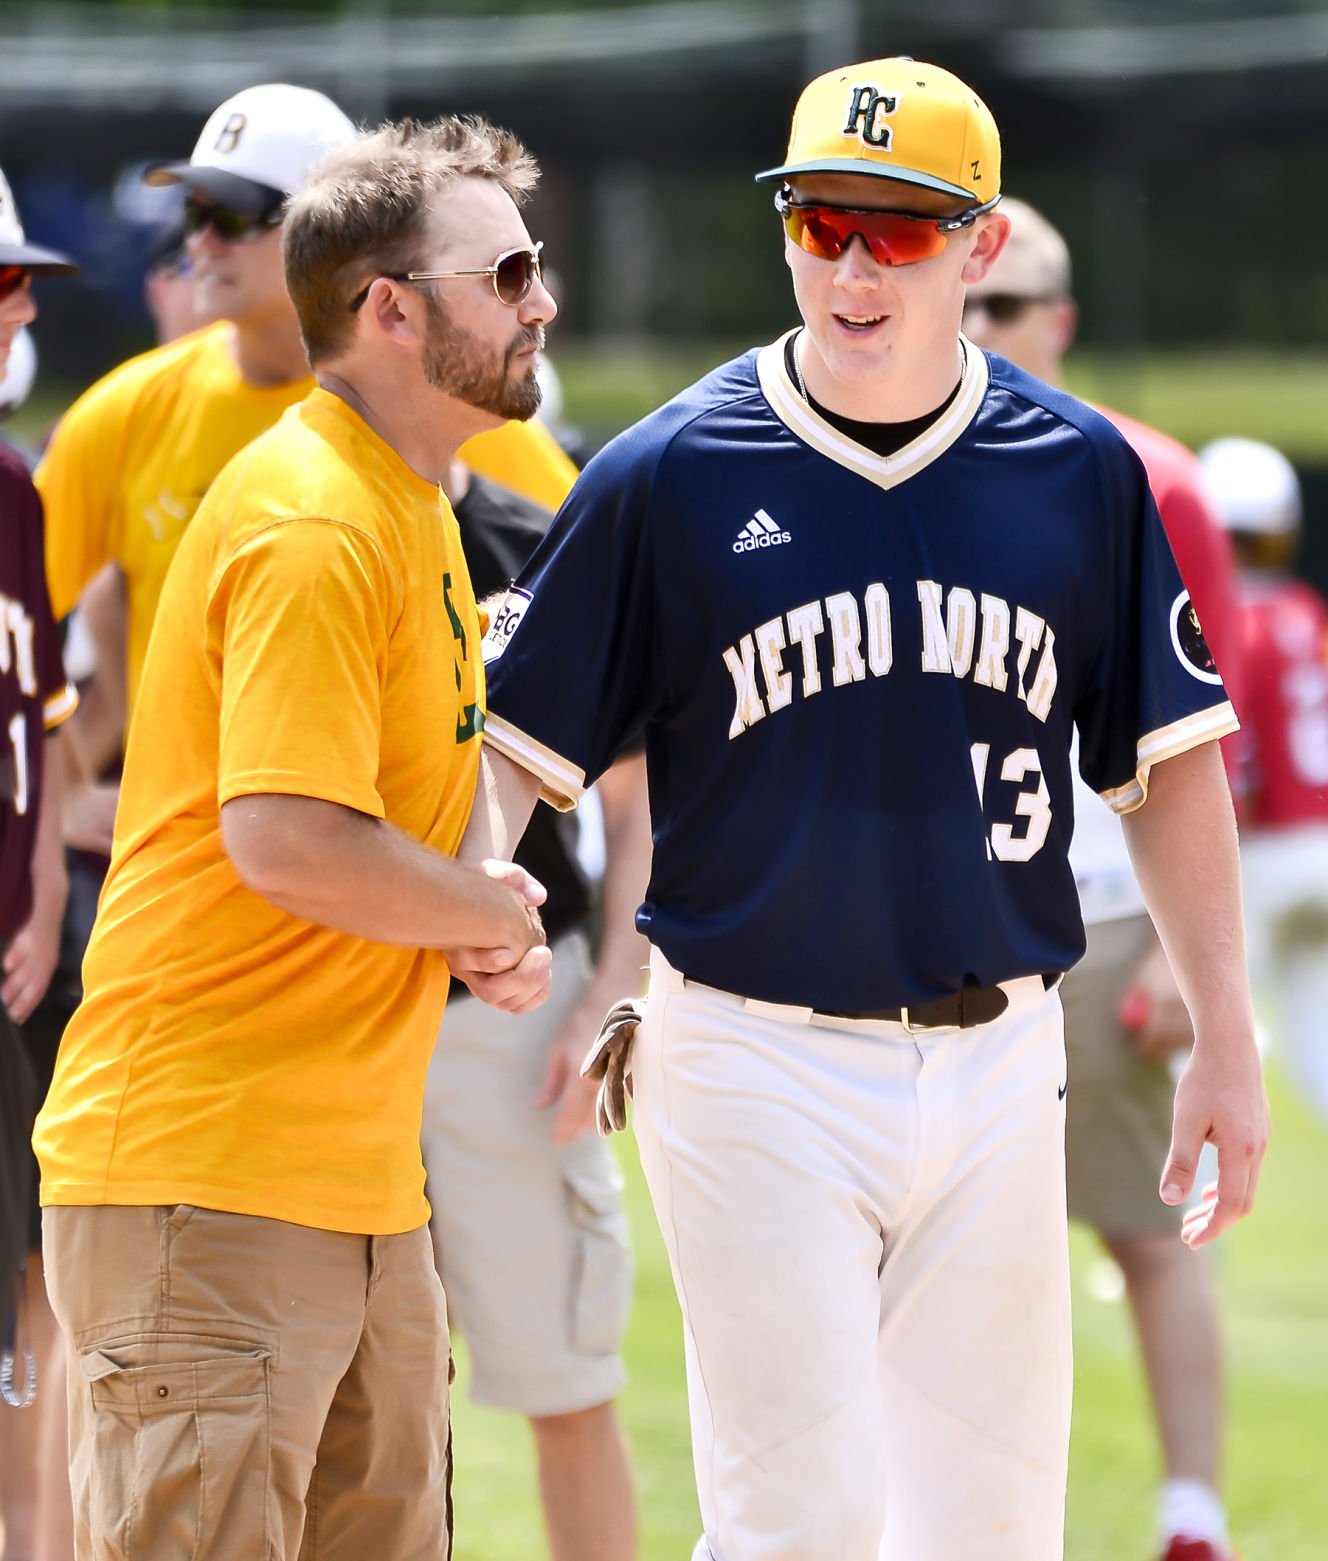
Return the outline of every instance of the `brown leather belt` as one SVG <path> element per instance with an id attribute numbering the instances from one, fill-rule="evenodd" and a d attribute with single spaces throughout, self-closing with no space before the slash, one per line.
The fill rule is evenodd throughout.
<path id="1" fill-rule="evenodd" d="M 1004 1012 L 1008 1005 L 1008 996 L 1000 986 L 988 988 L 966 987 L 955 993 L 914 1004 L 894 1008 L 855 1012 L 820 1010 L 812 1011 L 828 1018 L 899 1023 L 910 1029 L 956 1028 L 965 1029 L 989 1022 Z"/>

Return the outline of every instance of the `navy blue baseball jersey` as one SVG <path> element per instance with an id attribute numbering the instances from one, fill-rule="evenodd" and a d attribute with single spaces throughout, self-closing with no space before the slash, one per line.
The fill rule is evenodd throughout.
<path id="1" fill-rule="evenodd" d="M 28 918 L 32 902 L 31 859 L 37 828 L 43 769 L 43 742 L 46 732 L 72 713 L 78 699 L 64 675 L 56 629 L 51 614 L 44 567 L 43 528 L 40 501 L 23 461 L 14 451 L 0 445 L 0 610 L 0 878 L 0 943 L 14 935 Z"/>
<path id="2" fill-rule="evenodd" d="M 884 459 L 839 433 L 799 396 L 778 343 L 725 365 L 614 441 L 589 466 L 498 613 L 488 638 L 488 742 L 539 776 L 546 800 L 571 806 L 634 731 L 644 727 L 655 845 L 652 879 L 637 924 L 674 967 L 696 980 L 763 1000 L 849 1012 L 869 1011 L 1071 966 L 1084 939 L 1067 851 L 1073 825 L 1069 744 L 1078 724 L 1083 776 L 1120 813 L 1144 801 L 1149 766 L 1237 726 L 1176 568 L 1140 463 L 1114 428 L 1088 407 L 965 343 L 962 386 L 938 419 L 911 443 Z"/>

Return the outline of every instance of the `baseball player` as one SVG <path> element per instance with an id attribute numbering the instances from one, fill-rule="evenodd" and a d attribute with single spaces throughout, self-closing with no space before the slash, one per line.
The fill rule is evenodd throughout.
<path id="1" fill-rule="evenodd" d="M 42 1331 L 39 1307 L 27 1305 L 20 1336 L 14 1324 L 23 1271 L 31 1247 L 32 1161 L 28 1140 L 36 1104 L 36 1083 L 16 1027 L 28 1019 L 49 982 L 56 963 L 67 882 L 61 839 L 59 748 L 52 731 L 72 713 L 77 698 L 65 675 L 45 582 L 40 503 L 22 458 L 0 443 L 0 747 L 0 1387 L 0 1523 L 14 1554 L 35 1552 L 42 1492 L 31 1417 L 18 1417 L 9 1406 L 32 1399 L 35 1362 L 44 1370 L 51 1337 Z M 68 275 L 78 269 L 67 257 L 27 241 L 7 182 L 0 172 L 0 378 L 6 373 L 15 340 L 38 313 L 30 290 L 33 276 Z M 30 1299 L 41 1292 L 40 1261 L 31 1266 L 25 1283 Z"/>
<path id="2" fill-rule="evenodd" d="M 69 1345 L 72 1479 L 79 1555 L 159 1556 L 184 1547 L 206 1556 L 447 1561 L 452 1530 L 446 1313 L 429 1243 L 419 1136 L 424 1077 L 449 984 L 447 949 L 468 938 L 504 969 L 542 943 L 538 884 L 509 862 L 466 868 L 453 858 L 471 804 L 483 718 L 479 620 L 454 519 L 438 485 L 461 442 L 539 405 L 533 358 L 555 309 L 519 209 L 538 173 L 516 138 L 476 119 L 384 126 L 336 151 L 290 205 L 284 242 L 286 273 L 319 387 L 224 469 L 185 534 L 167 580 L 131 728 L 112 860 L 84 967 L 85 999 L 69 1025 L 36 1131 L 51 1299 Z M 523 1000 L 536 1003 L 548 985 L 545 952 Z"/>
<path id="3" fill-rule="evenodd" d="M 521 824 L 538 795 L 570 807 L 631 733 L 644 728 L 655 844 L 651 882 L 637 922 L 652 944 L 650 993 L 634 1047 L 604 1053 L 606 1116 L 630 1066 L 638 1143 L 683 1311 L 694 1461 L 704 1528 L 695 1561 L 1046 1561 L 1061 1554 L 1071 1375 L 1063 1142 L 1065 1059 L 1057 982 L 1084 949 L 1068 843 L 1074 823 L 1069 748 L 1077 727 L 1084 776 L 1125 818 L 1147 896 L 1196 1026 L 1196 1047 L 1178 1088 L 1174 1140 L 1161 1177 L 1165 1202 L 1184 1200 L 1204 1141 L 1218 1144 L 1222 1179 L 1186 1231 L 1201 1246 L 1249 1208 L 1268 1123 L 1244 975 L 1234 821 L 1215 740 L 1235 726 L 1135 456 L 1104 418 L 964 341 L 959 326 L 966 286 L 980 282 L 1004 246 L 998 131 L 973 90 L 939 67 L 896 57 L 831 70 L 801 94 L 786 161 L 768 171 L 802 327 L 710 374 L 597 455 L 492 623 L 482 784 L 462 852 L 483 854 Z"/>
<path id="4" fill-rule="evenodd" d="M 1293 467 L 1279 451 L 1254 440 L 1232 437 L 1212 442 L 1200 455 L 1207 493 L 1233 541 L 1239 563 L 1250 771 L 1241 849 L 1252 968 L 1257 990 L 1273 1012 L 1275 1034 L 1296 1084 L 1321 1119 L 1328 1120 L 1328 801 L 1328 607 L 1318 592 L 1289 573 L 1299 545 L 1302 521 L 1301 489 Z"/>
<path id="5" fill-rule="evenodd" d="M 1193 1037 L 1189 1017 L 1147 913 L 1120 819 L 1075 776 L 1075 831 L 1069 852 L 1087 932 L 1087 953 L 1062 984 L 1069 1078 L 1066 1122 L 1068 1211 L 1096 1228 L 1121 1270 L 1140 1338 L 1166 1469 L 1157 1515 L 1164 1561 L 1229 1561 L 1225 1514 L 1218 1490 L 1223 1418 L 1221 1329 L 1216 1291 L 1209 1263 L 1178 1240 L 1182 1211 L 1157 1199 L 1156 1176 L 1171 1137 L 1172 1058 L 1189 1050 Z M 1050 384 L 1061 385 L 1061 361 L 1077 327 L 1068 249 L 1061 235 L 1038 211 L 1007 196 L 1000 208 L 1011 225 L 1009 242 L 987 274 L 967 291 L 963 322 L 968 338 Z M 1229 693 L 1239 702 L 1240 635 L 1232 549 L 1203 495 L 1200 467 L 1193 453 L 1157 431 L 1103 408 L 1142 459 L 1169 540 Z"/>

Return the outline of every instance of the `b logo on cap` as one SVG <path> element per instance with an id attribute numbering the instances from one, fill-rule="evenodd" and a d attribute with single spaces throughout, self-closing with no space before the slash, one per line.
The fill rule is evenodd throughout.
<path id="1" fill-rule="evenodd" d="M 219 132 L 215 147 L 217 152 L 232 152 L 237 147 L 242 132 L 247 124 L 247 115 L 241 112 L 236 112 L 231 114 Z"/>
<path id="2" fill-rule="evenodd" d="M 848 110 L 848 117 L 843 129 L 844 136 L 858 134 L 864 143 L 887 152 L 891 151 L 892 133 L 890 125 L 878 122 L 896 113 L 899 101 L 897 95 L 879 94 L 873 86 L 859 86 L 852 90 Z"/>

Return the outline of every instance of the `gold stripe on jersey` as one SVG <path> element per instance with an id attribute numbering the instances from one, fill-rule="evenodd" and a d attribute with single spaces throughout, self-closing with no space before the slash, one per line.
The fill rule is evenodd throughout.
<path id="1" fill-rule="evenodd" d="M 54 729 L 66 720 L 78 706 L 79 697 L 74 685 L 67 683 L 44 701 L 43 708 L 43 724 L 46 731 Z"/>
<path id="2" fill-rule="evenodd" d="M 880 456 L 852 440 L 820 416 L 802 397 L 786 369 L 785 347 L 792 330 L 757 354 L 757 372 L 763 393 L 778 418 L 805 443 L 833 461 L 887 490 L 909 479 L 937 459 L 959 439 L 978 413 L 987 389 L 989 376 L 987 358 L 961 336 L 958 340 L 963 359 L 960 387 L 951 405 L 921 435 L 888 457 Z"/>
<path id="3" fill-rule="evenodd" d="M 1210 741 L 1222 738 L 1238 730 L 1240 724 L 1229 700 L 1197 712 L 1144 735 L 1137 744 L 1137 768 L 1135 778 L 1124 785 L 1099 793 L 1116 814 L 1128 813 L 1143 805 L 1147 798 L 1149 773 L 1153 765 L 1177 756 Z"/>
<path id="4" fill-rule="evenodd" d="M 489 712 L 484 731 L 484 742 L 541 780 L 541 798 L 560 811 L 568 811 L 578 805 L 586 791 L 584 772 L 532 737 Z"/>

